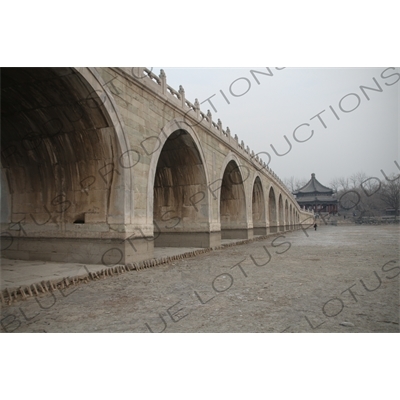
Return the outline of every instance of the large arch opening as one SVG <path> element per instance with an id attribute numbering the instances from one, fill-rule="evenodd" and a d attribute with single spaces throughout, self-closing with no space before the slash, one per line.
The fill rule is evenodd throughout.
<path id="1" fill-rule="evenodd" d="M 286 198 L 285 203 L 285 230 L 290 230 L 289 213 L 288 202 Z"/>
<path id="2" fill-rule="evenodd" d="M 193 139 L 189 133 L 183 130 L 177 130 L 169 136 L 162 149 L 157 164 L 154 182 L 154 200 L 153 210 L 155 247 L 210 247 L 207 184 L 205 169 L 199 151 Z"/>
<path id="3" fill-rule="evenodd" d="M 244 187 L 242 175 L 236 162 L 232 160 L 228 164 L 225 169 L 223 176 L 221 189 L 220 204 L 221 239 L 233 239 L 237 238 L 244 239 L 248 239 L 248 233 L 246 215 L 246 204 Z"/>
<path id="4" fill-rule="evenodd" d="M 279 231 L 284 231 L 284 208 L 282 195 L 280 193 L 278 202 L 279 218 Z"/>
<path id="5" fill-rule="evenodd" d="M 293 205 L 292 214 L 292 224 L 294 231 L 296 228 L 297 223 L 296 220 L 296 210 L 294 206 Z"/>
<path id="6" fill-rule="evenodd" d="M 105 105 L 107 98 L 101 96 L 78 71 L 72 68 L 2 68 L 1 102 L 2 112 L 1 159 L 2 175 L 8 184 L 2 183 L 2 204 L 8 204 L 9 209 L 2 213 L 2 231 L 10 230 L 15 242 L 6 250 L 5 257 L 29 260 L 34 259 L 57 261 L 75 261 L 91 263 L 101 263 L 104 252 L 112 246 L 112 239 L 119 241 L 121 236 L 110 229 L 110 224 L 125 224 L 123 179 L 124 171 L 117 166 L 121 150 L 114 125 Z M 96 240 L 101 237 L 109 241 Z M 8 193 L 4 193 L 4 188 L 8 188 Z"/>
<path id="7" fill-rule="evenodd" d="M 268 203 L 269 217 L 269 232 L 272 233 L 276 233 L 278 229 L 277 226 L 277 215 L 276 198 L 275 193 L 273 188 L 271 187 L 269 191 L 269 199 Z"/>
<path id="8" fill-rule="evenodd" d="M 289 208 L 290 224 L 290 229 L 293 230 L 294 230 L 294 226 L 293 209 L 292 204 L 290 204 Z"/>
<path id="9" fill-rule="evenodd" d="M 252 199 L 252 211 L 253 231 L 254 235 L 266 235 L 267 233 L 265 213 L 265 201 L 264 194 L 261 181 L 259 177 L 257 177 L 254 182 L 253 188 Z"/>

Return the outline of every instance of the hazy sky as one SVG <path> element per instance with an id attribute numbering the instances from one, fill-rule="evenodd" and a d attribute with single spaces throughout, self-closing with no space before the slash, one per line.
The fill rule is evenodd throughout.
<path id="1" fill-rule="evenodd" d="M 314 171 L 321 183 L 328 185 L 333 178 L 352 174 L 361 171 L 370 176 L 382 177 L 381 168 L 388 174 L 399 172 L 393 161 L 399 162 L 399 90 L 400 68 L 292 68 L 278 69 L 273 67 L 225 68 L 187 68 L 154 67 L 152 71 L 158 75 L 161 68 L 166 72 L 168 84 L 177 90 L 180 84 L 184 87 L 187 99 L 192 102 L 198 97 L 203 112 L 211 111 L 215 122 L 220 118 L 225 129 L 228 125 L 232 135 L 237 134 L 255 153 L 264 152 L 271 156 L 270 166 L 283 179 L 293 176 L 300 179 L 308 179 Z M 281 155 L 291 149 L 284 136 L 290 141 L 292 148 L 286 155 L 278 156 L 271 146 Z M 373 88 L 377 91 L 362 90 L 361 86 Z M 261 153 L 263 160 L 268 162 L 269 156 Z M 292 135 L 297 126 L 296 136 L 297 142 Z M 268 76 L 251 70 L 273 75 Z M 310 139 L 312 129 L 314 133 Z"/>

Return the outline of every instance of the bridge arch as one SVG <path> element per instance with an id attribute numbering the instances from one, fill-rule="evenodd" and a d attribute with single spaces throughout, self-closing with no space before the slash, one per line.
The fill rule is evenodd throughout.
<path id="1" fill-rule="evenodd" d="M 252 198 L 252 215 L 253 231 L 254 235 L 267 235 L 266 207 L 266 202 L 263 189 L 262 182 L 259 175 L 257 173 L 253 181 Z"/>
<path id="2" fill-rule="evenodd" d="M 221 184 L 219 194 L 219 209 L 221 232 L 221 238 L 225 239 L 242 238 L 247 239 L 249 236 L 247 218 L 246 196 L 244 183 L 249 177 L 250 171 L 242 166 L 234 154 L 230 153 L 225 159 L 221 169 L 222 175 L 220 180 Z"/>
<path id="3" fill-rule="evenodd" d="M 277 227 L 278 223 L 277 218 L 278 215 L 277 210 L 277 205 L 276 194 L 274 188 L 271 186 L 269 190 L 268 201 L 268 213 L 269 219 L 268 217 L 269 227 L 269 233 L 273 233 L 277 232 Z"/>
<path id="4" fill-rule="evenodd" d="M 81 68 L 2 68 L 2 147 L 1 162 L 5 172 L 8 187 L 10 212 L 4 214 L 3 224 L 23 221 L 25 230 L 13 233 L 20 239 L 18 252 L 11 249 L 5 256 L 32 259 L 74 261 L 75 257 L 84 262 L 101 262 L 104 240 L 92 240 L 101 230 L 103 238 L 119 240 L 125 236 L 124 231 L 131 222 L 133 175 L 130 169 L 137 161 L 137 155 L 128 151 L 128 141 L 112 94 L 95 69 Z M 88 251 L 88 242 L 84 239 L 91 239 L 91 248 Z M 37 240 L 47 236 L 48 242 Z M 76 240 L 78 231 L 81 240 Z M 116 230 L 110 230 L 110 225 Z"/>
<path id="5" fill-rule="evenodd" d="M 294 229 L 293 224 L 294 219 L 293 218 L 293 208 L 291 203 L 289 206 L 289 219 L 290 217 L 289 224 L 291 230 L 293 230 Z"/>
<path id="6" fill-rule="evenodd" d="M 278 202 L 278 206 L 279 224 L 279 231 L 284 231 L 284 207 L 282 194 L 279 194 Z"/>
<path id="7" fill-rule="evenodd" d="M 208 188 L 208 177 L 204 155 L 200 143 L 193 129 L 185 122 L 173 120 L 162 129 L 151 158 L 149 173 L 147 219 L 148 223 L 154 224 L 153 228 L 154 244 L 158 247 L 208 247 L 212 245 L 210 237 L 210 194 Z"/>
<path id="8" fill-rule="evenodd" d="M 285 230 L 289 230 L 290 229 L 289 212 L 288 201 L 289 200 L 285 199 Z"/>

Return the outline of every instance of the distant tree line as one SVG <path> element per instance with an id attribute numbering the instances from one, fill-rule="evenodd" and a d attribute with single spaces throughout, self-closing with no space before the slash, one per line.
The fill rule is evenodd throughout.
<path id="1" fill-rule="evenodd" d="M 333 179 L 330 183 L 331 188 L 335 191 L 339 204 L 339 210 L 344 211 L 349 211 L 355 214 L 359 218 L 366 216 L 380 216 L 385 214 L 385 210 L 392 209 L 396 220 L 400 206 L 400 175 L 394 175 L 380 179 L 376 177 L 368 177 L 364 172 L 359 172 L 347 178 L 342 177 Z"/>

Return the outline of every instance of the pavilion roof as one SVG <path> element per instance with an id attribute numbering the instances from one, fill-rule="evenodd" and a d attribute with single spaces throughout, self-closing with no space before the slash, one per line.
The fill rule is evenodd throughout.
<path id="1" fill-rule="evenodd" d="M 333 190 L 323 185 L 316 179 L 315 174 L 316 173 L 312 173 L 311 178 L 311 180 L 304 186 L 298 190 L 293 193 L 295 195 L 301 194 L 299 195 L 316 194 L 318 193 L 323 194 L 333 194 Z"/>

